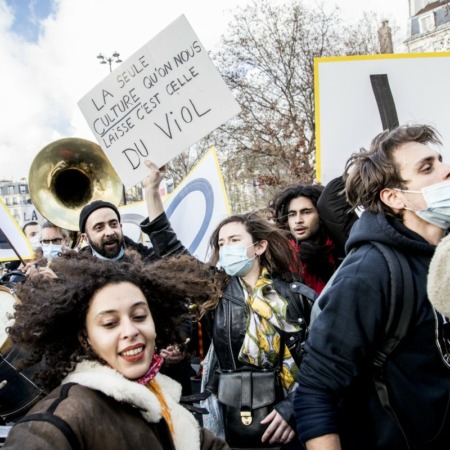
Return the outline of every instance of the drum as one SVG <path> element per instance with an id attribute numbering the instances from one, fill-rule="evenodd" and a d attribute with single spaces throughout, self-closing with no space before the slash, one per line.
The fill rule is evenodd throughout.
<path id="1" fill-rule="evenodd" d="M 11 341 L 6 330 L 6 328 L 13 324 L 12 315 L 14 312 L 14 306 L 17 302 L 17 298 L 14 293 L 14 291 L 6 286 L 0 286 L 0 353 L 5 355 L 11 347 Z"/>
<path id="2" fill-rule="evenodd" d="M 22 372 L 18 372 L 14 364 L 26 356 L 24 352 L 14 347 L 12 347 L 6 356 L 0 355 L 0 425 L 9 423 L 14 421 L 25 415 L 30 408 L 45 395 L 45 392 L 38 387 L 30 378 L 39 370 L 39 364 L 26 369 Z"/>
<path id="3" fill-rule="evenodd" d="M 14 313 L 14 305 L 19 301 L 13 290 L 4 285 L 0 285 L 0 397 L 0 425 L 16 420 L 25 414 L 38 400 L 44 396 L 44 392 L 31 381 L 32 375 L 39 369 L 38 365 L 26 369 L 22 372 L 18 372 L 16 365 L 18 361 L 26 356 L 24 352 L 12 346 L 12 342 L 7 333 L 6 328 L 13 324 L 12 314 Z"/>

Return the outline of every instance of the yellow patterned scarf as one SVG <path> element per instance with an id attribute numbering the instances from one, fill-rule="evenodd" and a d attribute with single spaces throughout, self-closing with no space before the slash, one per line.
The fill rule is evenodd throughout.
<path id="1" fill-rule="evenodd" d="M 266 368 L 273 368 L 278 366 L 278 355 L 280 351 L 280 337 L 275 328 L 276 327 L 287 332 L 300 332 L 301 326 L 290 324 L 286 320 L 288 302 L 273 289 L 273 282 L 267 270 L 263 268 L 261 275 L 252 291 L 240 278 L 244 291 L 246 304 L 248 308 L 247 327 L 243 345 L 238 358 L 242 362 Z M 288 348 L 285 345 L 281 378 L 284 389 L 289 393 L 296 387 L 298 368 L 295 363 Z"/>
<path id="2" fill-rule="evenodd" d="M 174 432 L 172 420 L 170 412 L 161 389 L 155 378 L 154 378 L 146 384 L 146 385 L 151 392 L 155 394 L 161 406 L 161 413 L 167 424 L 169 428 L 171 434 L 173 439 Z"/>

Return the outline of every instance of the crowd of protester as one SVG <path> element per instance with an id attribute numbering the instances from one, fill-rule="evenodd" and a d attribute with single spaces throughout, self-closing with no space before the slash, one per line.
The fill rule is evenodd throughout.
<path id="1" fill-rule="evenodd" d="M 20 349 L 20 358 L 9 361 L 18 371 L 29 370 L 40 394 L 17 414 L 3 415 L 3 424 L 12 426 L 3 448 L 19 449 L 74 448 L 248 449 L 252 448 L 305 449 L 445 449 L 450 441 L 450 329 L 448 299 L 450 204 L 450 168 L 435 147 L 441 144 L 438 133 L 430 126 L 417 124 L 398 127 L 375 136 L 369 149 L 353 154 L 341 175 L 326 184 L 293 184 L 280 188 L 265 207 L 229 216 L 219 223 L 210 237 L 210 258 L 207 263 L 197 260 L 179 240 L 165 212 L 158 189 L 164 172 L 148 160 L 144 188 L 148 217 L 139 225 L 151 242 L 150 248 L 123 235 L 120 210 L 106 199 L 92 201 L 81 210 L 78 224 L 83 245 L 75 246 L 68 232 L 50 222 L 25 224 L 23 230 L 36 254 L 25 266 L 13 262 L 5 267 L 5 274 L 20 271 L 25 275 L 15 283 L 15 293 L 19 299 L 8 334 L 12 344 L 7 350 Z M 203 333 L 201 369 L 196 374 L 190 360 L 198 351 L 198 327 Z M 192 390 L 195 375 L 201 375 L 201 391 Z M 0 378 L 0 397 L 8 392 Z"/>

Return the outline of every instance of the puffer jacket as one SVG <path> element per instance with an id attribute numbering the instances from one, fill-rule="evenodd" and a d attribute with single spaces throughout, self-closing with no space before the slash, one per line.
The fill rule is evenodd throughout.
<path id="1" fill-rule="evenodd" d="M 213 334 L 213 344 L 221 370 L 235 370 L 245 365 L 237 359 L 243 343 L 246 332 L 247 310 L 244 301 L 244 293 L 238 277 L 230 277 L 230 280 L 226 286 L 221 300 L 215 311 Z M 290 348 L 291 352 L 297 350 L 306 337 L 306 332 L 309 321 L 312 302 L 317 295 L 311 288 L 299 282 L 288 283 L 279 278 L 273 277 L 273 285 L 276 292 L 286 299 L 288 303 L 287 320 L 293 323 L 303 325 L 302 331 L 294 334 L 287 339 L 286 345 Z M 295 429 L 295 416 L 293 406 L 293 393 L 278 404 L 275 408 L 286 421 Z"/>
<path id="2" fill-rule="evenodd" d="M 229 448 L 225 443 L 206 430 L 200 428 L 194 417 L 178 403 L 181 395 L 181 386 L 164 375 L 158 374 L 156 378 L 169 408 L 175 433 L 172 438 L 168 426 L 161 416 L 161 406 L 157 398 L 147 387 L 126 379 L 113 369 L 95 362 L 84 361 L 78 364 L 75 370 L 66 377 L 62 384 L 41 401 L 11 429 L 3 449 L 34 450 L 56 449 L 60 450 L 81 449 L 135 450 L 140 449 L 165 450 L 225 450 Z"/>

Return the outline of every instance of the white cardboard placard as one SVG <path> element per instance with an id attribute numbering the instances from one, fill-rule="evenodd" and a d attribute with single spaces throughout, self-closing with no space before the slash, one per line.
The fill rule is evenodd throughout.
<path id="1" fill-rule="evenodd" d="M 148 172 L 143 162 L 147 158 L 160 167 L 202 138 L 239 112 L 240 108 L 184 15 L 182 15 L 124 62 L 79 101 L 79 107 L 100 145 L 126 187 L 130 187 L 144 179 Z"/>

